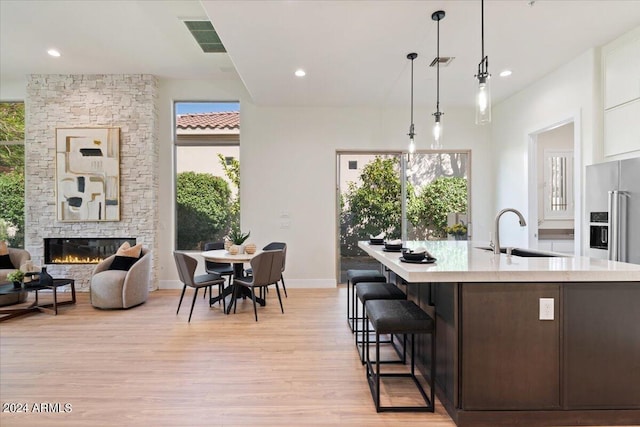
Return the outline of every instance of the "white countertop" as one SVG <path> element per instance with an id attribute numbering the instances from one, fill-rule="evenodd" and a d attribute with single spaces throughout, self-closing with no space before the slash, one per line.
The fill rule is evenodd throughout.
<path id="1" fill-rule="evenodd" d="M 371 245 L 366 241 L 360 241 L 359 247 L 408 282 L 564 282 L 569 281 L 578 282 L 640 281 L 640 265 L 589 258 L 568 256 L 544 258 L 509 256 L 505 254 L 496 255 L 492 252 L 475 248 L 479 246 L 487 246 L 487 242 L 461 241 L 410 241 L 405 243 L 404 247 L 415 248 L 423 245 L 438 260 L 433 264 L 413 264 L 400 261 L 401 252 L 385 252 L 382 245 Z"/>

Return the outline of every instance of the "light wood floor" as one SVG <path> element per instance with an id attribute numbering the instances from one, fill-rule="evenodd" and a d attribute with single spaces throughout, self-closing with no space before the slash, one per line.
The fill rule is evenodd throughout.
<path id="1" fill-rule="evenodd" d="M 281 315 L 274 290 L 270 292 L 267 307 L 258 307 L 259 323 L 254 322 L 251 300 L 240 301 L 237 314 L 224 315 L 217 306 L 211 308 L 199 297 L 190 323 L 186 323 L 192 295 L 187 291 L 179 316 L 175 315 L 180 291 L 154 291 L 142 306 L 122 311 L 104 311 L 91 308 L 87 293 L 78 293 L 78 305 L 62 307 L 59 316 L 37 313 L 0 323 L 0 400 L 4 406 L 9 403 L 27 403 L 32 411 L 34 403 L 71 404 L 69 413 L 0 413 L 1 426 L 266 426 L 342 425 L 347 426 L 416 426 L 451 427 L 453 423 L 439 402 L 434 413 L 376 413 L 361 365 L 345 320 L 345 288 L 334 289 L 289 289 L 289 298 L 284 300 L 285 315 Z M 412 386 L 406 392 L 415 393 Z"/>

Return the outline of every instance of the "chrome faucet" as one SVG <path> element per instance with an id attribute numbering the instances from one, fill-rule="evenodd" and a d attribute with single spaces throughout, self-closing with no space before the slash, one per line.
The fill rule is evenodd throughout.
<path id="1" fill-rule="evenodd" d="M 495 238 L 494 253 L 499 254 L 501 253 L 499 233 L 499 224 L 501 216 L 505 213 L 510 211 L 518 215 L 519 219 L 519 223 L 521 227 L 526 226 L 526 222 L 522 214 L 518 210 L 511 208 L 507 208 L 500 211 L 497 215 L 495 221 Z"/>

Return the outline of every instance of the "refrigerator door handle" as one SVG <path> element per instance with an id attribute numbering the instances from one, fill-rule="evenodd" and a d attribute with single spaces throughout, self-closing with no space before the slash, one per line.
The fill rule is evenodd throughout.
<path id="1" fill-rule="evenodd" d="M 609 210 L 608 221 L 609 238 L 608 251 L 608 259 L 611 261 L 616 261 L 618 256 L 618 217 L 617 219 L 618 211 L 618 191 L 608 191 L 608 206 Z"/>
<path id="2" fill-rule="evenodd" d="M 622 191 L 617 191 L 617 237 L 618 255 L 616 260 L 622 262 L 629 262 L 627 247 L 627 238 L 628 232 L 627 225 L 628 217 L 627 205 L 629 193 Z"/>

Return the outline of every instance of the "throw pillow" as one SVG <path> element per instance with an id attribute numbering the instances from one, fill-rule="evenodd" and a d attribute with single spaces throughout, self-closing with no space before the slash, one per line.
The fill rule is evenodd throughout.
<path id="1" fill-rule="evenodd" d="M 109 270 L 119 270 L 128 271 L 133 265 L 142 255 L 142 244 L 137 244 L 132 247 L 126 241 L 118 250 L 114 259 L 109 268 Z"/>
<path id="2" fill-rule="evenodd" d="M 13 270 L 17 268 L 12 264 L 9 253 L 4 255 L 0 255 L 0 269 L 11 269 Z"/>
<path id="3" fill-rule="evenodd" d="M 0 256 L 3 255 L 7 255 L 8 253 L 8 247 L 6 242 L 4 241 L 0 241 Z"/>
<path id="4" fill-rule="evenodd" d="M 138 259 L 140 256 L 142 248 L 142 244 L 137 244 L 131 248 L 127 241 L 117 250 L 116 254 L 117 256 L 132 257 Z"/>
<path id="5" fill-rule="evenodd" d="M 113 261 L 109 267 L 109 270 L 119 270 L 128 271 L 138 259 L 133 257 L 123 256 L 116 255 Z"/>

